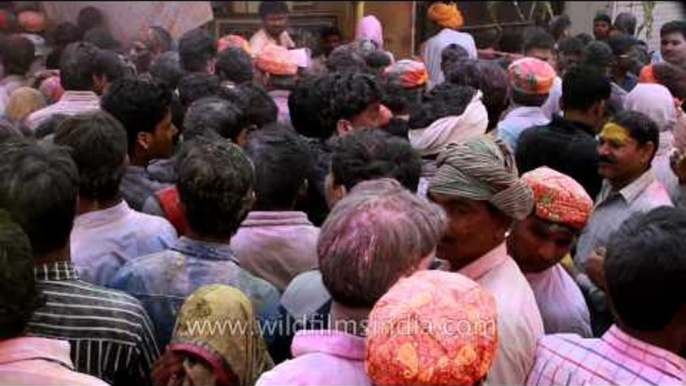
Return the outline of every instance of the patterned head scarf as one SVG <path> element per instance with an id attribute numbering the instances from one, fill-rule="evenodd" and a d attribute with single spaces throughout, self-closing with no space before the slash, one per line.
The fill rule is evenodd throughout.
<path id="1" fill-rule="evenodd" d="M 370 314 L 366 342 L 366 371 L 374 385 L 472 385 L 483 379 L 492 364 L 498 343 L 496 302 L 491 294 L 473 281 L 459 274 L 433 270 L 417 272 L 410 277 L 401 279 L 376 304 Z"/>
<path id="2" fill-rule="evenodd" d="M 254 385 L 261 374 L 269 370 L 274 366 L 257 325 L 250 300 L 240 290 L 224 285 L 214 284 L 200 287 L 186 299 L 179 313 L 170 348 L 174 351 L 191 353 L 201 357 L 212 366 L 213 374 L 219 384 L 229 384 L 230 374 L 234 374 L 239 385 Z M 187 376 L 194 377 L 194 384 L 205 384 L 208 378 L 201 367 L 185 364 Z M 208 324 L 219 327 L 196 329 L 197 325 L 204 326 Z M 218 333 L 223 326 L 225 333 Z"/>
<path id="3" fill-rule="evenodd" d="M 624 109 L 635 111 L 645 114 L 655 121 L 659 128 L 660 132 L 672 131 L 677 121 L 677 112 L 673 97 L 669 90 L 661 84 L 653 83 L 639 83 L 627 95 L 624 101 Z"/>
<path id="4" fill-rule="evenodd" d="M 296 59 L 287 48 L 280 46 L 271 44 L 260 51 L 256 58 L 256 66 L 261 70 L 267 73 L 275 75 L 297 75 L 298 64 Z"/>
<path id="5" fill-rule="evenodd" d="M 513 219 L 522 220 L 529 216 L 533 208 L 533 194 L 530 188 L 519 178 L 517 169 L 513 155 L 505 143 L 499 139 L 494 139 L 487 135 L 482 135 L 466 143 L 452 143 L 438 158 L 437 163 L 438 169 L 429 187 L 429 192 L 465 198 L 466 199 L 489 202 Z"/>
<path id="6" fill-rule="evenodd" d="M 249 54 L 252 55 L 250 43 L 246 39 L 239 35 L 230 34 L 220 38 L 217 43 L 218 48 L 218 52 L 220 52 L 224 49 L 230 47 L 236 47 L 242 49 Z"/>
<path id="7" fill-rule="evenodd" d="M 446 4 L 441 2 L 437 2 L 429 7 L 428 12 L 429 19 L 435 22 L 442 27 L 446 28 L 457 29 L 463 27 L 463 17 L 456 4 Z"/>
<path id="8" fill-rule="evenodd" d="M 385 73 L 389 84 L 397 85 L 403 88 L 411 89 L 423 86 L 428 82 L 428 74 L 425 66 L 423 62 L 407 59 L 403 59 L 386 68 Z"/>
<path id="9" fill-rule="evenodd" d="M 51 104 L 55 103 L 60 99 L 64 92 L 61 82 L 59 74 L 48 77 L 42 81 L 39 87 L 39 90 L 46 100 L 47 104 Z"/>
<path id="10" fill-rule="evenodd" d="M 523 175 L 522 180 L 533 190 L 535 215 L 540 218 L 555 223 L 564 225 L 580 231 L 586 224 L 593 206 L 593 201 L 582 186 L 570 177 L 547 167 L 540 167 Z"/>
<path id="11" fill-rule="evenodd" d="M 508 79 L 513 89 L 522 93 L 538 95 L 543 94 L 548 94 L 556 77 L 556 73 L 552 66 L 545 62 L 536 58 L 526 57 L 515 61 L 508 66 Z"/>
<path id="12" fill-rule="evenodd" d="M 24 31 L 33 33 L 40 32 L 44 31 L 46 27 L 46 20 L 44 14 L 38 12 L 30 11 L 22 11 L 18 16 L 19 25 Z"/>

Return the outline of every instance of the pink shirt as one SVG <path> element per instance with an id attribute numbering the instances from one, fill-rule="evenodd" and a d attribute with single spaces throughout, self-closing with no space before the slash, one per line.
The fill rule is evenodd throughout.
<path id="1" fill-rule="evenodd" d="M 32 337 L 22 337 L 0 341 L 0 385 L 85 385 L 100 386 L 108 384 L 92 376 L 73 371 L 74 366 L 70 358 L 70 344 L 65 341 Z"/>
<path id="2" fill-rule="evenodd" d="M 580 385 L 686 385 L 686 360 L 673 353 L 638 340 L 628 335 L 616 326 L 612 326 L 600 339 L 584 339 L 574 334 L 562 334 L 546 336 L 540 340 L 536 352 L 536 360 L 526 385 L 559 385 L 563 384 Z"/>
<path id="3" fill-rule="evenodd" d="M 54 104 L 37 111 L 28 116 L 26 121 L 29 128 L 34 131 L 44 121 L 57 114 L 63 114 L 69 116 L 96 111 L 100 109 L 100 99 L 93 91 L 65 91 L 59 101 Z"/>
<path id="4" fill-rule="evenodd" d="M 263 374 L 256 383 L 257 386 L 265 385 L 355 385 L 366 386 L 372 384 L 365 371 L 365 338 L 333 330 L 300 330 L 294 337 L 291 348 L 294 358 L 280 364 L 269 372 Z"/>
<path id="5" fill-rule="evenodd" d="M 515 384 L 522 385 L 533 364 L 533 358 L 537 341 L 544 333 L 544 328 L 540 313 L 531 287 L 515 262 L 507 253 L 504 243 L 482 257 L 463 268 L 458 272 L 472 279 L 487 289 L 494 297 L 496 301 L 497 311 L 499 343 L 495 359 L 487 378 L 489 384 L 494 385 Z"/>

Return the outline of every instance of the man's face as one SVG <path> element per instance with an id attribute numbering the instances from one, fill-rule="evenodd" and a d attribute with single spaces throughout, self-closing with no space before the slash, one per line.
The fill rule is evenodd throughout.
<path id="1" fill-rule="evenodd" d="M 631 137 L 626 129 L 614 127 L 606 125 L 601 132 L 599 136 L 598 155 L 599 167 L 598 172 L 602 177 L 607 179 L 614 184 L 622 184 L 632 181 L 637 178 L 648 168 L 654 148 L 651 144 L 640 145 L 635 139 Z"/>
<path id="2" fill-rule="evenodd" d="M 488 206 L 485 201 L 476 201 L 439 194 L 429 193 L 429 200 L 441 206 L 445 211 L 449 219 L 449 223 L 445 233 L 437 248 L 437 257 L 450 261 L 452 270 L 456 271 L 483 256 L 493 248 L 494 237 L 500 226 L 495 214 Z"/>
<path id="3" fill-rule="evenodd" d="M 593 27 L 593 33 L 596 40 L 604 40 L 608 37 L 609 33 L 611 27 L 610 24 L 604 21 L 595 21 Z"/>
<path id="4" fill-rule="evenodd" d="M 152 136 L 152 139 L 149 144 L 149 159 L 165 159 L 171 157 L 173 150 L 173 138 L 179 132 L 172 122 L 171 112 L 168 112 L 164 119 L 158 125 L 155 129 L 155 131 Z"/>
<path id="5" fill-rule="evenodd" d="M 538 273 L 548 269 L 561 261 L 570 250 L 577 235 L 570 228 L 549 222 L 533 215 L 522 221 L 516 222 L 510 235 L 507 240 L 508 252 L 515 260 L 524 273 Z"/>
<path id="6" fill-rule="evenodd" d="M 526 52 L 525 56 L 535 58 L 543 61 L 547 63 L 552 64 L 554 58 L 553 51 L 549 49 L 537 48 L 531 48 Z"/>
<path id="7" fill-rule="evenodd" d="M 681 67 L 686 67 L 686 39 L 680 32 L 674 32 L 663 36 L 661 40 L 661 54 L 665 61 Z"/>
<path id="8" fill-rule="evenodd" d="M 325 37 L 324 38 L 322 42 L 322 47 L 324 55 L 328 56 L 333 50 L 341 45 L 341 39 L 340 35 L 329 35 Z"/>
<path id="9" fill-rule="evenodd" d="M 264 27 L 267 33 L 273 37 L 280 37 L 281 33 L 285 31 L 288 20 L 288 14 L 284 13 L 278 13 L 274 14 L 268 14 L 263 20 Z"/>
<path id="10" fill-rule="evenodd" d="M 557 66 L 558 74 L 563 74 L 569 69 L 574 66 L 579 64 L 581 58 L 581 54 L 573 52 L 567 53 L 560 52 L 558 55 Z"/>

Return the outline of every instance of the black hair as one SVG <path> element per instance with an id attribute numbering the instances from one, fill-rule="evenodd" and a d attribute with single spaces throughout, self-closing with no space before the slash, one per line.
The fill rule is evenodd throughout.
<path id="1" fill-rule="evenodd" d="M 19 130 L 14 126 L 11 122 L 4 118 L 0 118 L 0 145 L 5 142 L 17 140 L 21 140 L 23 137 Z"/>
<path id="2" fill-rule="evenodd" d="M 10 214 L 4 210 L 0 210 L 0 263 L 3 267 L 0 277 L 2 284 L 0 288 L 0 341 L 24 335 L 27 326 L 35 309 L 39 307 L 39 291 L 36 286 L 35 279 L 33 256 L 29 239 L 19 224 L 13 221 Z"/>
<path id="3" fill-rule="evenodd" d="M 633 330 L 647 332 L 660 331 L 670 324 L 686 302 L 686 292 L 682 291 L 686 277 L 686 261 L 683 252 L 686 247 L 686 210 L 669 207 L 658 207 L 646 213 L 637 213 L 624 222 L 609 240 L 604 267 L 610 301 L 615 314 L 622 323 Z"/>
<path id="4" fill-rule="evenodd" d="M 1 56 L 5 75 L 9 75 L 12 74 L 24 76 L 28 71 L 30 67 L 36 58 L 34 45 L 30 40 L 20 35 L 11 35 L 0 38 L 0 58 Z"/>
<path id="5" fill-rule="evenodd" d="M 312 110 L 312 108 L 318 109 L 323 104 L 323 100 L 314 100 L 313 97 L 320 94 L 314 90 L 313 87 L 317 80 L 323 78 L 325 75 L 311 75 L 302 77 L 297 80 L 295 87 L 289 96 L 288 103 L 291 122 L 294 129 L 300 134 L 309 138 L 329 138 L 323 132 L 321 128 L 321 123 L 314 112 L 319 110 Z"/>
<path id="6" fill-rule="evenodd" d="M 181 66 L 185 71 L 190 73 L 195 72 L 206 72 L 206 68 L 209 61 L 215 57 L 217 53 L 217 48 L 215 40 L 209 32 L 202 28 L 197 28 L 184 33 L 179 42 L 178 51 L 179 53 Z"/>
<path id="7" fill-rule="evenodd" d="M 628 53 L 631 49 L 633 47 L 638 44 L 637 40 L 631 36 L 623 33 L 609 37 L 608 44 L 612 50 L 613 54 L 616 56 L 622 55 Z"/>
<path id="8" fill-rule="evenodd" d="M 415 192 L 418 186 L 421 173 L 421 159 L 419 155 L 412 147 L 408 141 L 395 137 L 388 133 L 374 128 L 357 131 L 345 136 L 337 138 L 334 143 L 331 164 L 331 170 L 335 184 L 344 186 L 349 192 L 356 184 L 364 181 L 381 178 L 394 178 L 410 191 Z"/>
<path id="9" fill-rule="evenodd" d="M 289 10 L 288 6 L 286 2 L 280 1 L 264 1 L 260 3 L 258 11 L 259 16 L 263 19 L 267 17 L 268 15 L 273 14 L 288 14 Z"/>
<path id="10" fill-rule="evenodd" d="M 586 111 L 596 103 L 602 101 L 606 101 L 610 98 L 611 92 L 611 86 L 609 77 L 605 75 L 581 66 L 575 66 L 567 71 L 563 77 L 562 94 L 561 100 L 564 105 L 564 110 L 571 110 Z"/>
<path id="11" fill-rule="evenodd" d="M 128 140 L 128 149 L 130 154 L 134 151 L 137 138 L 139 132 L 154 133 L 157 126 L 163 121 L 170 110 L 172 95 L 171 91 L 162 85 L 155 82 L 134 78 L 123 78 L 110 85 L 101 99 L 101 107 L 117 119 L 126 128 Z"/>
<path id="12" fill-rule="evenodd" d="M 511 94 L 513 102 L 519 106 L 534 107 L 540 107 L 544 105 L 548 99 L 549 95 L 548 93 L 544 94 L 530 94 L 521 92 L 517 90 L 513 89 Z"/>
<path id="13" fill-rule="evenodd" d="M 0 208 L 6 209 L 24 230 L 29 238 L 35 256 L 41 256 L 67 246 L 75 217 L 79 182 L 78 170 L 67 149 L 49 144 L 35 144 L 24 141 L 6 142 L 0 149 L 3 161 L 0 165 Z"/>
<path id="14" fill-rule="evenodd" d="M 320 31 L 320 37 L 323 39 L 330 36 L 337 36 L 341 37 L 343 35 L 342 34 L 339 28 L 331 26 L 324 26 Z"/>
<path id="15" fill-rule="evenodd" d="M 565 30 L 571 27 L 572 23 L 570 18 L 568 14 L 563 14 L 558 16 L 551 22 L 550 27 L 550 32 L 556 42 L 561 38 Z"/>
<path id="16" fill-rule="evenodd" d="M 134 72 L 124 62 L 117 52 L 109 50 L 102 50 L 98 55 L 95 66 L 96 66 L 96 73 L 104 74 L 108 82 L 113 82 L 128 76 L 134 76 Z"/>
<path id="17" fill-rule="evenodd" d="M 52 134 L 54 134 L 61 123 L 66 120 L 69 116 L 65 114 L 58 113 L 52 115 L 39 123 L 35 130 L 35 135 L 36 139 L 42 139 Z"/>
<path id="18" fill-rule="evenodd" d="M 555 45 L 555 40 L 551 34 L 544 29 L 540 27 L 534 27 L 529 29 L 525 32 L 524 37 L 523 52 L 526 54 L 529 50 L 534 49 L 538 49 L 553 50 Z"/>
<path id="19" fill-rule="evenodd" d="M 468 86 L 462 86 L 447 82 L 437 86 L 424 95 L 420 109 L 410 117 L 409 125 L 411 129 L 420 129 L 428 127 L 437 120 L 449 116 L 458 116 L 462 114 L 471 101 L 477 91 L 473 88 Z"/>
<path id="20" fill-rule="evenodd" d="M 584 47 L 591 43 L 594 39 L 593 38 L 590 34 L 586 33 L 580 33 L 574 36 L 578 39 L 583 43 Z"/>
<path id="21" fill-rule="evenodd" d="M 263 127 L 269 124 L 277 122 L 278 118 L 278 107 L 272 98 L 263 87 L 251 83 L 247 83 L 238 87 L 240 94 L 240 98 L 238 102 L 239 108 L 244 109 L 246 116 L 247 124 L 259 128 Z"/>
<path id="22" fill-rule="evenodd" d="M 319 116 L 323 133 L 327 138 L 336 132 L 338 121 L 342 119 L 351 120 L 374 103 L 380 103 L 383 98 L 383 90 L 376 80 L 371 75 L 359 74 L 328 74 L 313 84 L 313 99 L 323 98 L 317 102 L 323 104 L 320 109 L 310 110 Z"/>
<path id="23" fill-rule="evenodd" d="M 582 41 L 576 37 L 568 37 L 561 39 L 558 43 L 558 51 L 565 54 L 576 54 L 581 55 L 584 49 L 584 45 Z"/>
<path id="24" fill-rule="evenodd" d="M 499 47 L 500 51 L 508 53 L 521 54 L 523 50 L 524 38 L 522 32 L 518 31 L 505 31 L 502 35 L 499 41 Z"/>
<path id="25" fill-rule="evenodd" d="M 368 70 L 366 61 L 363 55 L 350 45 L 343 45 L 336 48 L 331 52 L 326 60 L 325 64 L 330 73 L 366 73 Z"/>
<path id="26" fill-rule="evenodd" d="M 673 96 L 680 99 L 686 99 L 686 69 L 671 63 L 664 61 L 652 65 L 654 75 L 657 81 L 668 89 Z"/>
<path id="27" fill-rule="evenodd" d="M 593 22 L 594 23 L 599 22 L 603 22 L 607 23 L 610 27 L 612 25 L 612 21 L 609 15 L 608 15 L 604 13 L 599 13 L 594 17 Z"/>
<path id="28" fill-rule="evenodd" d="M 122 47 L 122 43 L 117 40 L 108 29 L 101 27 L 98 27 L 91 29 L 83 35 L 83 41 L 90 43 L 103 50 L 121 51 Z"/>
<path id="29" fill-rule="evenodd" d="M 186 108 L 195 101 L 205 97 L 218 95 L 220 88 L 220 80 L 215 74 L 201 73 L 191 73 L 184 76 L 179 82 L 178 87 L 178 91 L 181 103 Z"/>
<path id="30" fill-rule="evenodd" d="M 252 59 L 249 54 L 242 49 L 237 47 L 228 47 L 218 53 L 215 68 L 215 72 L 221 81 L 225 81 L 228 80 L 236 84 L 240 84 L 250 82 L 252 81 L 254 74 Z"/>
<path id="31" fill-rule="evenodd" d="M 126 131 L 122 125 L 108 113 L 101 111 L 91 113 L 76 115 L 65 120 L 58 128 L 53 141 L 56 145 L 62 145 L 71 148 L 71 155 L 78 167 L 80 179 L 79 194 L 80 196 L 105 202 L 115 199 L 119 193 L 119 188 L 126 166 L 127 144 L 127 136 Z"/>
<path id="32" fill-rule="evenodd" d="M 153 32 L 154 39 L 154 43 L 160 47 L 161 52 L 165 52 L 171 50 L 173 43 L 173 39 L 171 35 L 164 27 L 158 25 L 156 26 L 152 26 L 148 28 Z"/>
<path id="33" fill-rule="evenodd" d="M 97 72 L 102 71 L 98 64 L 100 49 L 90 43 L 84 42 L 76 42 L 68 45 L 62 53 L 60 61 L 60 79 L 62 87 L 67 91 L 91 91 L 93 88 L 93 75 L 103 75 Z"/>
<path id="34" fill-rule="evenodd" d="M 455 43 L 451 43 L 442 50 L 441 55 L 441 70 L 445 73 L 446 69 L 450 67 L 454 63 L 458 61 L 468 59 L 469 55 L 466 49 L 460 45 Z"/>
<path id="35" fill-rule="evenodd" d="M 67 45 L 81 40 L 83 36 L 83 31 L 76 25 L 70 22 L 64 22 L 57 25 L 52 34 L 53 44 L 55 45 L 54 49 L 50 52 L 46 58 L 46 67 L 49 69 L 59 69 L 59 63 L 62 52 Z"/>
<path id="36" fill-rule="evenodd" d="M 254 178 L 252 165 L 242 150 L 227 139 L 211 138 L 200 136 L 189 142 L 184 143 L 177 167 L 178 178 L 177 185 L 180 200 L 190 229 L 203 236 L 230 237 L 235 233 L 246 216 L 252 202 L 251 195 Z"/>
<path id="37" fill-rule="evenodd" d="M 241 109 L 234 104 L 222 98 L 214 96 L 200 99 L 191 104 L 186 113 L 183 124 L 184 128 L 184 140 L 189 141 L 201 135 L 211 136 L 211 132 L 215 133 L 222 137 L 230 140 L 235 143 L 242 130 L 248 126 L 245 111 Z"/>
<path id="38" fill-rule="evenodd" d="M 384 86 L 384 93 L 383 104 L 390 109 L 393 115 L 400 115 L 407 114 L 419 107 L 424 89 L 423 87 L 418 87 L 409 89 L 397 84 L 391 83 L 386 83 Z"/>
<path id="39" fill-rule="evenodd" d="M 161 54 L 157 60 L 150 65 L 150 73 L 155 80 L 163 84 L 170 89 L 173 90 L 177 89 L 179 82 L 184 75 L 184 71 L 181 67 L 178 53 L 173 51 L 169 51 Z"/>
<path id="40" fill-rule="evenodd" d="M 680 33 L 685 40 L 686 38 L 686 21 L 680 20 L 674 20 L 663 24 L 660 30 L 660 36 L 663 37 L 666 35 L 674 33 Z"/>
<path id="41" fill-rule="evenodd" d="M 638 142 L 640 146 L 647 144 L 648 142 L 652 142 L 654 146 L 653 154 L 651 157 L 651 161 L 657 151 L 659 144 L 659 129 L 655 121 L 648 116 L 640 112 L 628 110 L 624 110 L 612 116 L 611 121 L 627 129 L 631 137 Z"/>
<path id="42" fill-rule="evenodd" d="M 375 50 L 364 53 L 363 57 L 367 66 L 369 70 L 374 71 L 384 70 L 387 66 L 391 65 L 391 57 L 386 52 L 379 50 Z"/>
<path id="43" fill-rule="evenodd" d="M 77 19 L 77 23 L 79 27 L 84 33 L 88 31 L 93 28 L 100 26 L 104 24 L 104 16 L 100 9 L 91 6 L 87 6 L 79 11 Z"/>
<path id="44" fill-rule="evenodd" d="M 252 161 L 255 168 L 255 191 L 257 200 L 253 210 L 271 211 L 278 210 L 292 210 L 299 192 L 306 180 L 308 172 L 311 168 L 312 156 L 307 143 L 295 132 L 280 124 L 272 124 L 260 130 L 251 132 L 244 150 Z"/>
<path id="45" fill-rule="evenodd" d="M 623 32 L 631 36 L 635 35 L 637 24 L 637 19 L 632 13 L 628 12 L 623 12 L 615 16 L 614 27 Z"/>
<path id="46" fill-rule="evenodd" d="M 580 64 L 587 67 L 599 69 L 610 67 L 614 60 L 614 56 L 611 47 L 606 43 L 602 41 L 593 41 L 586 46 L 583 51 Z"/>

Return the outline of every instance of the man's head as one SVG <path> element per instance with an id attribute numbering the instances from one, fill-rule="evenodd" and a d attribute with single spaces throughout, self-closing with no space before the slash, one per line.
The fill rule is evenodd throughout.
<path id="1" fill-rule="evenodd" d="M 686 246 L 686 210 L 669 207 L 660 207 L 646 213 L 638 213 L 626 220 L 609 241 L 604 264 L 605 277 L 612 310 L 619 321 L 620 327 L 630 332 L 670 334 L 669 340 L 681 336 L 680 349 L 684 351 L 683 330 L 686 325 L 686 300 L 683 288 L 686 275 L 686 260 L 682 252 Z"/>
<path id="2" fill-rule="evenodd" d="M 336 27 L 326 27 L 321 30 L 321 43 L 322 53 L 327 56 L 336 48 L 342 44 L 342 34 L 340 30 Z"/>
<path id="3" fill-rule="evenodd" d="M 62 87 L 67 91 L 103 91 L 105 80 L 103 76 L 103 67 L 101 66 L 100 57 L 101 50 L 90 43 L 81 42 L 77 42 L 68 45 L 62 53 L 60 61 L 60 79 Z"/>
<path id="4" fill-rule="evenodd" d="M 39 292 L 36 287 L 32 252 L 29 239 L 19 224 L 13 221 L 10 214 L 4 210 L 0 209 L 0 263 L 3 267 L 0 277 L 2 285 L 0 289 L 0 341 L 24 335 L 26 328 L 33 313 L 39 304 Z"/>
<path id="5" fill-rule="evenodd" d="M 306 142 L 291 130 L 277 123 L 251 133 L 245 147 L 245 152 L 252 161 L 255 168 L 255 185 L 256 201 L 253 210 L 264 211 L 292 211 L 298 195 L 305 186 L 307 175 L 311 166 L 311 154 Z"/>
<path id="6" fill-rule="evenodd" d="M 603 13 L 599 13 L 594 17 L 593 24 L 593 34 L 596 40 L 606 40 L 609 36 L 610 30 L 612 26 L 612 22 L 610 16 Z"/>
<path id="7" fill-rule="evenodd" d="M 385 92 L 384 105 L 388 107 L 394 115 L 409 115 L 412 110 L 420 104 L 422 94 L 425 90 L 428 79 L 428 74 L 424 63 L 411 60 L 400 60 L 395 63 L 386 69 L 384 73 L 384 82 Z"/>
<path id="8" fill-rule="evenodd" d="M 109 30 L 101 27 L 97 27 L 92 29 L 85 33 L 83 37 L 83 41 L 90 43 L 99 48 L 103 50 L 111 50 L 119 52 L 121 51 L 123 47 L 121 42 L 119 42 Z"/>
<path id="9" fill-rule="evenodd" d="M 513 155 L 505 143 L 484 135 L 466 143 L 449 145 L 445 152 L 440 155 L 437 161 L 438 169 L 429 186 L 428 195 L 430 200 L 442 206 L 448 215 L 449 223 L 446 233 L 438 248 L 438 256 L 449 261 L 453 270 L 457 270 L 484 255 L 500 245 L 505 239 L 505 234 L 513 220 L 523 220 L 531 213 L 533 205 L 533 195 L 531 189 L 519 178 Z"/>
<path id="10" fill-rule="evenodd" d="M 181 68 L 179 56 L 177 52 L 170 51 L 161 54 L 157 61 L 150 66 L 150 73 L 155 80 L 163 84 L 168 88 L 172 90 L 177 89 L 178 84 L 185 74 L 182 68 Z"/>
<path id="11" fill-rule="evenodd" d="M 110 85 L 101 100 L 101 107 L 119 121 L 126 128 L 128 140 L 128 150 L 132 163 L 143 166 L 153 159 L 167 158 L 171 155 L 173 147 L 173 138 L 178 132 L 171 120 L 171 92 L 163 86 L 156 83 L 134 78 L 124 78 Z"/>
<path id="12" fill-rule="evenodd" d="M 569 15 L 563 14 L 558 16 L 551 22 L 550 27 L 550 32 L 553 37 L 555 41 L 559 41 L 564 38 L 571 36 L 571 28 L 572 24 Z"/>
<path id="13" fill-rule="evenodd" d="M 594 130 L 599 130 L 605 119 L 606 104 L 610 97 L 611 93 L 611 86 L 609 78 L 606 75 L 595 72 L 583 66 L 577 66 L 567 71 L 563 77 L 562 94 L 560 101 L 560 106 L 567 114 L 572 111 L 581 114 L 585 119 L 586 123 L 590 125 Z"/>
<path id="14" fill-rule="evenodd" d="M 178 92 L 181 103 L 186 110 L 195 101 L 205 97 L 214 96 L 218 95 L 220 91 L 220 81 L 217 75 L 205 73 L 190 73 L 181 78 L 178 85 Z"/>
<path id="15" fill-rule="evenodd" d="M 84 33 L 94 28 L 101 27 L 105 25 L 105 17 L 101 10 L 95 7 L 87 6 L 79 11 L 77 19 L 77 23 L 79 27 Z"/>
<path id="16" fill-rule="evenodd" d="M 207 97 L 198 100 L 191 104 L 186 113 L 183 124 L 184 128 L 184 141 L 189 141 L 199 136 L 204 135 L 210 137 L 214 134 L 218 134 L 221 137 L 232 141 L 232 142 L 242 146 L 246 141 L 248 124 L 245 112 L 234 104 L 222 98 L 216 97 Z"/>
<path id="17" fill-rule="evenodd" d="M 629 35 L 625 34 L 616 34 L 608 39 L 608 43 L 612 51 L 615 58 L 614 63 L 614 68 L 618 71 L 625 73 L 634 68 L 634 63 L 636 56 L 635 47 L 638 43 L 636 39 Z"/>
<path id="18" fill-rule="evenodd" d="M 16 75 L 25 76 L 29 70 L 36 57 L 35 52 L 35 48 L 32 42 L 28 39 L 20 35 L 11 35 L 0 38 L 0 55 L 4 71 L 4 76 L 11 75 Z"/>
<path id="19" fill-rule="evenodd" d="M 63 47 L 71 43 L 81 40 L 83 35 L 83 31 L 79 27 L 74 24 L 70 22 L 62 22 L 55 27 L 53 34 L 54 44 L 58 47 Z"/>
<path id="20" fill-rule="evenodd" d="M 627 12 L 623 12 L 615 16 L 614 27 L 623 33 L 631 36 L 635 35 L 637 24 L 637 18 L 631 13 Z"/>
<path id="21" fill-rule="evenodd" d="M 215 72 L 221 81 L 230 81 L 237 85 L 251 82 L 254 76 L 253 64 L 251 56 L 241 48 L 233 47 L 228 47 L 217 54 L 217 61 L 215 67 Z"/>
<path id="22" fill-rule="evenodd" d="M 265 31 L 271 36 L 278 39 L 279 36 L 285 31 L 288 20 L 289 9 L 285 1 L 262 1 L 258 11 Z"/>
<path id="23" fill-rule="evenodd" d="M 554 57 L 553 53 L 554 51 L 555 41 L 552 35 L 551 35 L 544 29 L 539 27 L 535 27 L 530 30 L 525 32 L 525 39 L 523 47 L 523 54 L 528 57 L 532 57 L 548 63 L 552 64 Z"/>
<path id="24" fill-rule="evenodd" d="M 40 258 L 49 254 L 62 251 L 69 246 L 69 239 L 76 213 L 79 178 L 78 170 L 67 149 L 49 144 L 34 144 L 22 141 L 5 143 L 0 149 L 3 161 L 0 165 L 0 207 L 8 211 L 28 236 L 35 258 Z M 68 256 L 59 256 L 62 260 Z"/>
<path id="25" fill-rule="evenodd" d="M 334 144 L 331 162 L 331 169 L 325 180 L 325 189 L 327 201 L 330 207 L 334 207 L 336 203 L 356 186 L 359 182 L 380 178 L 391 178 L 397 180 L 409 191 L 416 192 L 421 172 L 421 160 L 419 155 L 408 142 L 378 129 L 355 132 L 337 139 Z"/>
<path id="26" fill-rule="evenodd" d="M 87 199 L 97 201 L 103 204 L 109 203 L 118 198 L 119 194 L 119 188 L 127 163 L 127 136 L 126 131 L 120 122 L 107 113 L 99 111 L 92 113 L 70 117 L 60 125 L 55 135 L 53 142 L 57 145 L 65 146 L 71 148 L 71 155 L 78 167 L 80 180 L 79 191 L 79 197 Z"/>
<path id="27" fill-rule="evenodd" d="M 561 261 L 564 256 L 569 253 L 576 239 L 587 222 L 594 202 L 582 186 L 570 177 L 547 167 L 541 167 L 523 175 L 522 180 L 532 189 L 534 196 L 534 211 L 530 216 L 523 220 L 515 222 L 511 233 L 507 240 L 508 252 L 515 260 L 524 273 L 536 273 L 544 271 Z"/>
<path id="28" fill-rule="evenodd" d="M 342 45 L 334 49 L 327 58 L 325 64 L 330 74 L 331 73 L 366 73 L 368 70 L 366 61 L 363 55 L 350 44 Z"/>
<path id="29" fill-rule="evenodd" d="M 161 26 L 153 26 L 142 29 L 139 33 L 130 51 L 130 55 L 140 74 L 147 72 L 152 64 L 157 61 L 161 54 L 170 50 L 172 45 L 172 38 L 169 32 Z"/>
<path id="30" fill-rule="evenodd" d="M 598 171 L 601 176 L 606 179 L 616 188 L 622 188 L 636 179 L 651 167 L 652 160 L 659 146 L 659 131 L 655 122 L 647 116 L 641 113 L 633 111 L 623 111 L 614 116 L 609 122 L 604 125 L 599 135 L 598 155 L 599 167 Z"/>
<path id="31" fill-rule="evenodd" d="M 364 309 L 371 308 L 378 300 L 401 277 L 410 275 L 417 270 L 426 268 L 445 227 L 445 215 L 441 209 L 408 191 L 395 181 L 387 179 L 381 179 L 361 183 L 333 208 L 322 227 L 317 249 L 323 282 L 335 302 L 349 308 Z"/>
<path id="32" fill-rule="evenodd" d="M 456 65 L 456 63 L 465 60 L 469 59 L 469 54 L 465 48 L 458 44 L 452 43 L 447 46 L 442 50 L 441 55 L 441 69 L 444 74 L 447 74 L 450 68 Z"/>
<path id="33" fill-rule="evenodd" d="M 677 20 L 669 22 L 663 25 L 660 31 L 661 45 L 661 54 L 664 60 L 671 63 L 686 69 L 686 21 Z"/>
<path id="34" fill-rule="evenodd" d="M 253 186 L 254 177 L 251 162 L 237 145 L 232 144 L 228 139 L 210 138 L 200 136 L 185 144 L 179 156 L 177 167 L 178 179 L 177 186 L 181 203 L 191 231 L 199 236 L 216 240 L 227 241 L 235 233 L 246 216 L 254 201 Z"/>
<path id="35" fill-rule="evenodd" d="M 598 73 L 609 75 L 610 70 L 615 61 L 614 55 L 610 46 L 606 43 L 602 41 L 593 41 L 585 47 L 582 53 L 580 65 L 581 65 Z"/>
<path id="36" fill-rule="evenodd" d="M 215 40 L 209 32 L 202 28 L 197 28 L 187 32 L 180 38 L 178 49 L 182 68 L 188 73 L 201 72 L 210 73 L 214 73 L 215 69 L 215 57 L 217 53 L 217 49 Z"/>
<path id="37" fill-rule="evenodd" d="M 556 76 L 555 71 L 551 65 L 541 60 L 529 57 L 516 60 L 508 66 L 508 77 L 512 92 L 512 99 L 515 104 L 520 106 L 539 107 L 543 105 L 548 99 L 550 89 Z"/>
<path id="38" fill-rule="evenodd" d="M 128 76 L 134 76 L 134 70 L 126 65 L 126 64 L 116 52 L 109 50 L 101 50 L 98 54 L 95 62 L 96 72 L 97 73 L 101 74 L 101 82 L 102 86 L 96 90 L 96 93 L 102 93 L 108 85 L 118 80 Z"/>
<path id="39" fill-rule="evenodd" d="M 409 120 L 409 125 L 411 129 L 423 129 L 430 126 L 439 119 L 452 116 L 455 117 L 462 115 L 473 100 L 477 91 L 471 87 L 458 85 L 451 83 L 443 83 L 435 87 L 423 95 L 422 102 L 418 109 L 412 114 Z M 470 122 L 476 126 L 480 123 L 483 123 L 484 129 L 487 124 L 485 115 L 484 113 L 481 122 Z"/>
<path id="40" fill-rule="evenodd" d="M 575 37 L 566 37 L 558 42 L 558 49 L 557 53 L 558 57 L 556 61 L 557 65 L 557 72 L 562 75 L 570 68 L 580 63 L 583 50 L 585 49 L 582 41 Z"/>
<path id="41" fill-rule="evenodd" d="M 239 86 L 234 95 L 238 97 L 233 102 L 246 113 L 247 125 L 253 128 L 261 128 L 267 125 L 278 122 L 278 108 L 273 99 L 263 87 L 251 83 L 247 83 Z"/>

